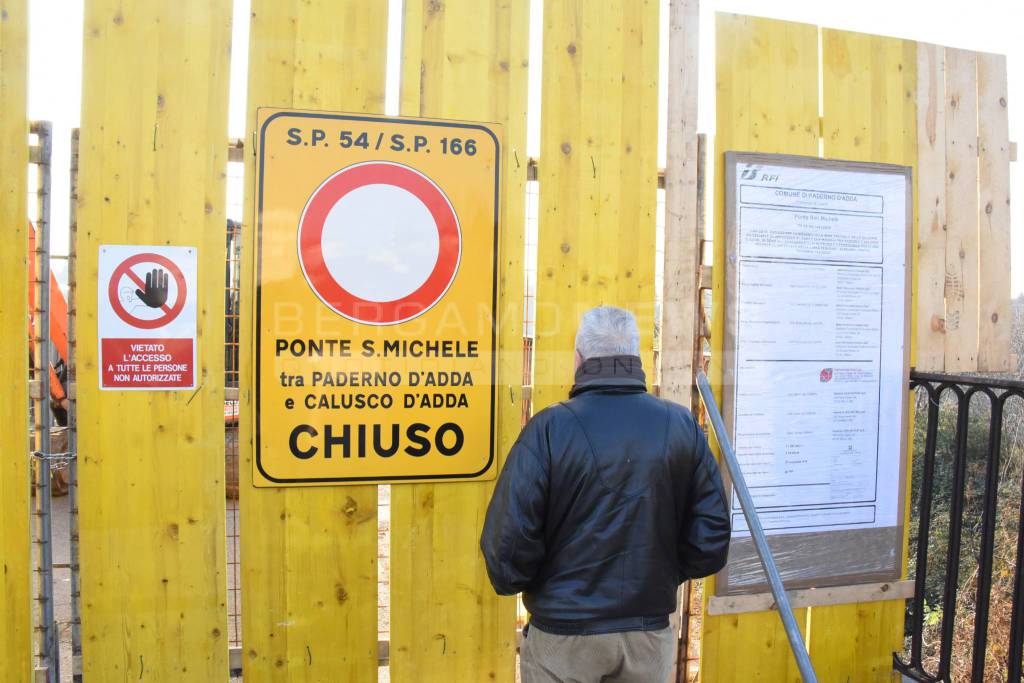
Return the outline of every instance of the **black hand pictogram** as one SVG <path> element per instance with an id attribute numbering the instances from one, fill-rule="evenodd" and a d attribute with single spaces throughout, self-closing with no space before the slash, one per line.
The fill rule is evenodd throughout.
<path id="1" fill-rule="evenodd" d="M 168 296 L 168 273 L 160 269 L 154 268 L 151 272 L 147 273 L 145 279 L 145 291 L 136 288 L 135 292 L 136 296 L 149 307 L 154 308 L 160 308 L 166 303 Z"/>

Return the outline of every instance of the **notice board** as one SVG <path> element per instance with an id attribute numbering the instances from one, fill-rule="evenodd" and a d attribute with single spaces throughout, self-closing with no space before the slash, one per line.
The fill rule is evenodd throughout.
<path id="1" fill-rule="evenodd" d="M 296 486 L 489 479 L 494 477 L 495 355 L 501 129 L 494 124 L 263 108 L 258 111 L 256 157 L 255 437 L 254 480 L 255 486 Z"/>
<path id="2" fill-rule="evenodd" d="M 786 588 L 846 585 L 899 578 L 902 558 L 907 451 L 912 213 L 912 185 L 910 167 L 782 155 L 727 152 L 725 168 L 726 267 L 723 416 Z M 733 534 L 729 560 L 716 583 L 720 595 L 766 591 L 765 578 L 737 499 L 730 487 Z"/>

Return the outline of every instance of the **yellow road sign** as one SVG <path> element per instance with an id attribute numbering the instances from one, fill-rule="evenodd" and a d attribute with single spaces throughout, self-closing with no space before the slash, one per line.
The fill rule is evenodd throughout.
<path id="1" fill-rule="evenodd" d="M 254 481 L 258 487 L 385 482 L 489 479 L 494 477 L 495 358 L 500 128 L 492 124 L 260 108 L 257 127 L 255 448 Z"/>

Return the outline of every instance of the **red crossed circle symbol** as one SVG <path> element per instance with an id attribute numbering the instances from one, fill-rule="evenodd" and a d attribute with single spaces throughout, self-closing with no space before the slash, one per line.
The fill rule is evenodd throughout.
<path id="1" fill-rule="evenodd" d="M 412 168 L 392 162 L 365 162 L 347 167 L 328 178 L 311 196 L 300 219 L 298 234 L 299 261 L 307 281 L 321 300 L 334 311 L 353 321 L 377 325 L 389 325 L 407 321 L 427 311 L 441 299 L 453 281 L 458 267 L 461 250 L 461 234 L 457 217 L 447 197 L 429 178 Z M 391 185 L 405 190 L 417 197 L 427 208 L 437 228 L 439 240 L 438 256 L 430 275 L 416 290 L 398 300 L 380 302 L 361 298 L 346 289 L 331 275 L 324 260 L 322 238 L 327 216 L 336 203 L 348 193 L 361 187 L 376 184 Z"/>
<path id="2" fill-rule="evenodd" d="M 187 296 L 187 290 L 185 278 L 179 267 L 171 260 L 161 255 L 152 253 L 140 253 L 130 257 L 116 267 L 111 277 L 108 288 L 108 296 L 113 310 L 120 319 L 131 326 L 143 329 L 155 329 L 169 324 L 182 312 Z M 140 263 L 155 263 L 167 269 L 177 285 L 177 298 L 171 307 L 166 303 L 160 308 L 165 314 L 155 319 L 144 319 L 133 316 L 122 305 L 119 298 L 117 285 L 122 277 L 127 277 L 140 289 L 145 289 L 145 281 L 131 270 L 131 267 Z"/>

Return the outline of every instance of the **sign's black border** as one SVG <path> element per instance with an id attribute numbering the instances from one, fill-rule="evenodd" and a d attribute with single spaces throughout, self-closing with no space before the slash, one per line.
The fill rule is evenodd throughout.
<path id="1" fill-rule="evenodd" d="M 256 466 L 260 473 L 267 481 L 279 484 L 366 482 L 390 482 L 456 480 L 474 479 L 484 474 L 493 466 L 495 459 L 495 445 L 497 342 L 497 316 L 492 313 L 497 310 L 499 250 L 500 176 L 502 162 L 500 142 L 492 130 L 483 125 L 470 123 L 401 117 L 374 116 L 303 111 L 277 111 L 266 119 L 260 128 L 257 178 L 255 295 L 255 327 L 256 345 L 254 358 L 255 372 L 255 411 L 253 428 Z M 260 362 L 262 297 L 261 285 L 262 263 L 263 196 L 265 136 L 267 126 L 276 119 L 284 116 L 302 118 L 399 123 L 479 130 L 490 136 L 495 146 L 492 287 L 490 423 L 489 457 L 483 469 L 472 473 L 443 475 L 414 475 L 383 477 L 280 478 L 272 476 L 264 469 L 261 458 Z"/>

